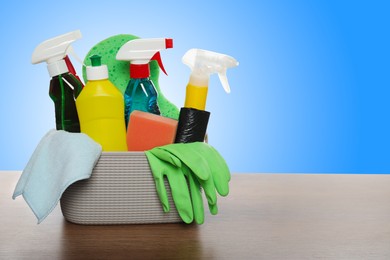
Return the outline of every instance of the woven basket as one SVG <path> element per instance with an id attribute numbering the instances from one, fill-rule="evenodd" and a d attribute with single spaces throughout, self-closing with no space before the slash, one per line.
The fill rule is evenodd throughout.
<path id="1" fill-rule="evenodd" d="M 172 199 L 169 185 L 165 182 L 170 206 L 170 213 L 164 213 L 158 196 L 156 191 L 155 184 L 149 165 L 148 161 L 144 152 L 103 152 L 89 179 L 76 182 L 69 187 L 63 194 L 61 201 L 61 209 L 65 219 L 71 222 L 79 224 L 95 225 L 104 224 L 137 224 L 166 223 L 183 222 L 177 212 Z"/>

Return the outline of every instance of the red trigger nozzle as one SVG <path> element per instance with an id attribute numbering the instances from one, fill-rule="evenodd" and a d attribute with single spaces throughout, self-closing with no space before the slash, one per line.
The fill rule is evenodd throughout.
<path id="1" fill-rule="evenodd" d="M 159 66 L 163 72 L 167 75 L 169 75 L 166 72 L 162 62 L 160 52 L 156 52 L 152 58 L 151 59 L 151 60 L 155 60 L 157 61 Z"/>

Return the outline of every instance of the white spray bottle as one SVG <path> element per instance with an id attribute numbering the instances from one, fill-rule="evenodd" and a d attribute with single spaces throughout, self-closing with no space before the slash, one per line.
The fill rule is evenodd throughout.
<path id="1" fill-rule="evenodd" d="M 205 111 L 209 79 L 210 75 L 214 73 L 218 73 L 219 78 L 223 87 L 227 93 L 230 93 L 230 88 L 226 74 L 227 69 L 237 66 L 238 62 L 233 57 L 223 54 L 201 49 L 191 49 L 186 52 L 182 59 L 183 63 L 189 66 L 192 70 L 186 90 L 185 106 L 180 110 L 179 120 L 175 142 L 178 143 L 203 142 L 206 134 L 207 126 L 210 114 L 208 111 Z"/>
<path id="2" fill-rule="evenodd" d="M 80 126 L 75 101 L 83 86 L 82 82 L 74 75 L 70 73 L 66 62 L 67 54 L 71 49 L 71 43 L 80 38 L 82 33 L 78 30 L 61 35 L 45 41 L 38 45 L 35 49 L 32 55 L 32 63 L 35 64 L 43 62 L 47 62 L 47 67 L 51 78 L 50 85 L 49 94 L 55 105 L 56 127 L 57 130 L 63 130 L 71 132 L 80 132 Z"/>
<path id="3" fill-rule="evenodd" d="M 150 78 L 150 73 L 149 62 L 152 60 L 156 60 L 163 71 L 166 74 L 165 70 L 162 64 L 160 53 L 161 50 L 171 48 L 173 47 L 173 40 L 166 38 L 156 38 L 152 39 L 134 39 L 124 44 L 119 50 L 116 56 L 116 60 L 122 60 L 131 62 L 130 67 L 130 79 L 124 94 L 125 102 L 125 122 L 127 127 L 130 114 L 133 110 L 138 110 L 160 115 L 160 111 L 157 102 L 157 96 L 158 94 L 154 85 Z"/>

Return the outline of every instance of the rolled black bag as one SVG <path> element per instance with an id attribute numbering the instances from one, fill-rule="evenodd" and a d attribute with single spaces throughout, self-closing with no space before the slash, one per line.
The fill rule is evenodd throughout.
<path id="1" fill-rule="evenodd" d="M 184 143 L 199 142 L 203 142 L 205 138 L 208 123 L 210 115 L 210 112 L 196 109 L 192 108 L 187 108 L 183 107 L 180 111 L 178 125 L 176 134 L 175 143 Z"/>

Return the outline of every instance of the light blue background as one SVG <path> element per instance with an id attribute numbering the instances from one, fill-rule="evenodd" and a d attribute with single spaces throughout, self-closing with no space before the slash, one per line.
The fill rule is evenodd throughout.
<path id="1" fill-rule="evenodd" d="M 229 54 L 240 62 L 240 66 L 227 72 L 232 90 L 230 95 L 225 94 L 216 76 L 211 77 L 207 109 L 211 114 L 208 132 L 210 142 L 224 156 L 233 172 L 305 172 L 352 173 L 390 173 L 389 75 L 390 69 L 389 5 L 387 1 L 195 1 L 190 4 L 177 1 L 104 1 L 11 1 L 2 4 L 0 12 L 1 41 L 0 152 L 0 170 L 22 170 L 39 141 L 49 129 L 54 128 L 54 107 L 48 95 L 49 78 L 45 64 L 30 65 L 31 55 L 37 44 L 51 37 L 78 29 L 84 37 L 73 45 L 82 58 L 94 44 L 108 37 L 121 33 L 132 34 L 142 37 L 174 37 L 174 48 L 163 52 L 162 56 L 169 76 L 160 75 L 160 84 L 165 95 L 179 107 L 183 104 L 189 69 L 181 63 L 181 57 L 189 48 L 202 48 Z M 81 75 L 81 65 L 74 61 L 76 68 Z"/>

